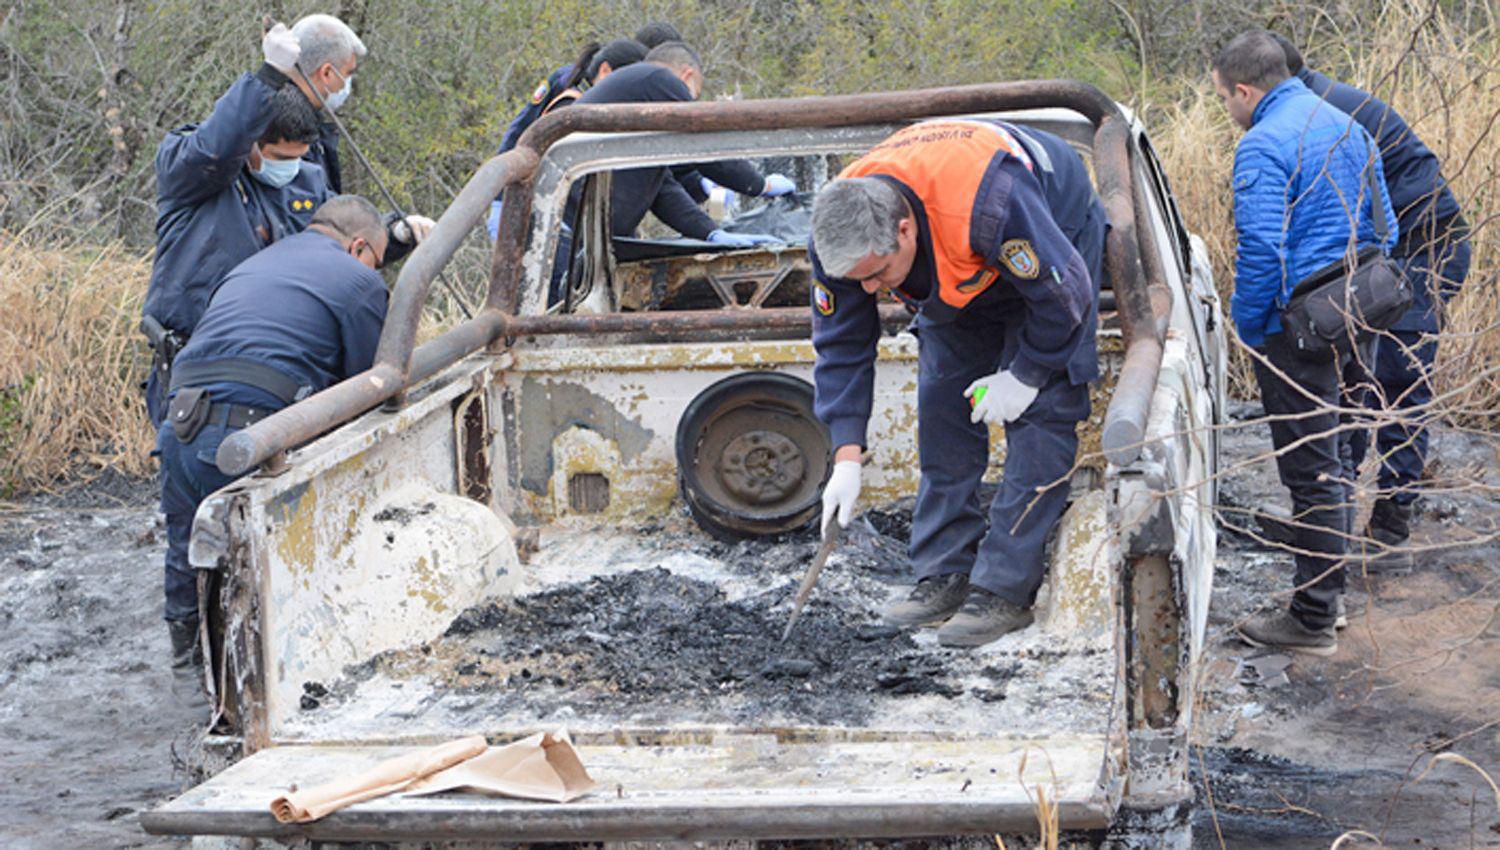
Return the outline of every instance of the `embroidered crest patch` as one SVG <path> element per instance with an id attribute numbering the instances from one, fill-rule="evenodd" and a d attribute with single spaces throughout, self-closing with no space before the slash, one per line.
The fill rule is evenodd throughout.
<path id="1" fill-rule="evenodd" d="M 831 291 L 821 284 L 816 284 L 814 288 L 814 301 L 817 311 L 824 316 L 830 316 L 834 311 L 834 297 Z"/>
<path id="2" fill-rule="evenodd" d="M 531 97 L 531 104 L 540 104 L 547 93 L 549 88 L 548 81 L 544 78 L 534 91 Z"/>
<path id="3" fill-rule="evenodd" d="M 1040 267 L 1036 253 L 1028 240 L 1020 239 L 1015 239 L 1004 242 L 1001 248 L 1001 259 L 1013 274 L 1019 278 L 1027 280 L 1034 279 L 1039 275 Z"/>

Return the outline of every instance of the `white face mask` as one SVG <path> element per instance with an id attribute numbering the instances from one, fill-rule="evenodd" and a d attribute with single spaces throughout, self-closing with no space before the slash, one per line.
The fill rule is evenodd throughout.
<path id="1" fill-rule="evenodd" d="M 331 111 L 336 111 L 345 103 L 352 92 L 352 74 L 346 77 L 334 67 L 333 72 L 339 75 L 344 81 L 342 88 L 323 97 L 324 105 Z"/>

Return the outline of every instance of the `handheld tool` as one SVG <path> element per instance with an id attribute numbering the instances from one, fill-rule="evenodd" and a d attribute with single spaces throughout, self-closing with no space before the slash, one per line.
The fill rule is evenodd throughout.
<path id="1" fill-rule="evenodd" d="M 320 108 L 321 113 L 328 116 L 349 148 L 364 167 L 378 187 L 386 201 L 403 222 L 407 216 L 373 166 L 354 140 L 351 134 L 333 110 L 325 107 Z M 440 269 L 436 275 L 467 319 L 473 319 L 473 313 L 455 287 Z M 297 73 L 310 91 L 316 91 L 299 61 L 295 66 Z M 267 15 L 262 18 L 263 31 L 269 31 L 275 24 L 271 16 Z"/>
<path id="2" fill-rule="evenodd" d="M 786 642 L 823 568 L 832 552 L 841 541 L 845 530 L 835 519 L 827 532 L 804 577 L 794 600 L 791 614 L 781 638 L 781 642 Z"/>

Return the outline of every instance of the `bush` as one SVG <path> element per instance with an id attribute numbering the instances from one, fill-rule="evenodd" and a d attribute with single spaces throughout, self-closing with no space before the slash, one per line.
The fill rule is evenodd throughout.
<path id="1" fill-rule="evenodd" d="M 154 443 L 138 384 L 147 374 L 149 359 L 136 327 L 149 270 L 148 261 L 114 243 L 103 248 L 44 246 L 30 236 L 0 234 L 0 302 L 7 305 L 7 319 L 0 327 L 0 495 L 50 488 L 64 481 L 85 480 L 107 467 L 137 476 L 149 474 L 155 466 L 148 456 Z"/>

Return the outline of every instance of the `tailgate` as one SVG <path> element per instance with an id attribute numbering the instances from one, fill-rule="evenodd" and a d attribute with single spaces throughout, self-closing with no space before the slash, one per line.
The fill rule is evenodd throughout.
<path id="1" fill-rule="evenodd" d="M 925 741 L 878 740 L 801 742 L 773 734 L 710 737 L 704 744 L 663 746 L 635 745 L 579 746 L 580 756 L 599 785 L 593 793 L 570 804 L 533 803 L 459 792 L 412 798 L 395 795 L 352 806 L 309 825 L 281 825 L 270 815 L 269 802 L 294 784 L 306 788 L 408 751 L 402 746 L 289 745 L 262 750 L 140 819 L 145 829 L 158 834 L 294 837 L 321 840 L 440 841 L 462 839 L 520 841 L 871 837 L 1033 832 L 1037 823 L 1031 798 L 1039 787 L 1058 804 L 1064 830 L 1107 827 L 1116 799 L 1103 736 L 1081 736 L 1040 740 L 988 739 Z M 1019 773 L 1025 757 L 1024 786 Z"/>

